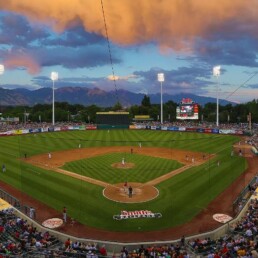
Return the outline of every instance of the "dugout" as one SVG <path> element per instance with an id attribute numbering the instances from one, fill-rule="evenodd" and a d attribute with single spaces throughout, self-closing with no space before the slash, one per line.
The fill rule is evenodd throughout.
<path id="1" fill-rule="evenodd" d="M 128 129 L 130 124 L 129 116 L 129 112 L 120 112 L 111 111 L 107 112 L 97 112 L 96 115 L 96 119 L 97 129 Z"/>

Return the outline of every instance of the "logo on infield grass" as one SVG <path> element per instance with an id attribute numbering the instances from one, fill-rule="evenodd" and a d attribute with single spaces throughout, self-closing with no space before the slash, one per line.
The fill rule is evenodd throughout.
<path id="1" fill-rule="evenodd" d="M 145 218 L 161 218 L 162 216 L 162 214 L 160 213 L 153 213 L 152 211 L 146 210 L 140 210 L 138 211 L 121 211 L 121 214 L 119 215 L 115 215 L 114 214 L 113 219 L 118 220 L 128 219 Z"/>

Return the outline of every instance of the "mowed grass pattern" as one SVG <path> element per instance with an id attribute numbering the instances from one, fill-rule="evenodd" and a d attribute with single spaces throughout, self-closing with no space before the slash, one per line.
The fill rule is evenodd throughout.
<path id="1" fill-rule="evenodd" d="M 183 166 L 183 165 L 176 161 L 162 158 L 157 158 L 149 156 L 134 154 L 113 153 L 109 153 L 109 154 L 81 160 L 67 163 L 62 167 L 63 169 L 77 173 L 81 175 L 89 177 L 109 183 L 113 184 L 127 181 L 130 182 L 137 182 L 144 183 L 156 178 Z M 126 163 L 133 163 L 134 167 L 125 169 L 112 167 L 112 164 L 120 163 L 124 157 Z"/>
<path id="2" fill-rule="evenodd" d="M 171 132 L 160 131 L 114 130 L 100 130 L 96 131 L 76 131 L 21 135 L 10 137 L 0 137 L 0 162 L 5 164 L 7 169 L 6 173 L 1 173 L 0 179 L 59 211 L 61 216 L 62 206 L 68 207 L 68 215 L 85 224 L 95 227 L 115 231 L 138 231 L 140 226 L 142 231 L 156 230 L 182 224 L 190 220 L 201 211 L 217 196 L 233 182 L 246 169 L 246 162 L 243 157 L 235 156 L 231 157 L 232 144 L 239 141 L 239 137 L 207 134 Z M 187 171 L 157 185 L 160 194 L 158 198 L 145 203 L 135 204 L 123 204 L 110 201 L 102 195 L 103 188 L 83 181 L 50 171 L 39 168 L 23 162 L 20 158 L 23 158 L 25 153 L 29 156 L 44 153 L 77 148 L 79 143 L 85 148 L 104 146 L 138 146 L 141 141 L 142 146 L 157 147 L 162 147 L 204 152 L 208 154 L 215 153 L 217 158 L 209 160 L 203 165 L 189 169 Z M 162 213 L 162 219 L 143 219 L 120 221 L 113 220 L 113 215 L 120 214 L 121 210 L 141 210 L 145 209 Z M 157 170 L 151 170 L 156 174 L 163 170 L 154 158 L 153 165 Z M 142 162 L 149 174 L 149 163 L 147 159 Z M 130 181 L 137 181 L 140 172 L 130 178 Z M 80 173 L 85 174 L 84 165 L 79 165 Z M 166 167 L 172 170 L 173 164 L 169 163 Z M 222 164 L 218 167 L 216 163 L 219 158 Z M 112 177 L 104 180 L 118 180 Z M 102 175 L 109 176 L 104 170 Z M 118 158 L 120 162 L 124 153 Z M 247 182 L 242 182 L 244 187 Z M 97 164 L 98 169 L 101 164 Z"/>

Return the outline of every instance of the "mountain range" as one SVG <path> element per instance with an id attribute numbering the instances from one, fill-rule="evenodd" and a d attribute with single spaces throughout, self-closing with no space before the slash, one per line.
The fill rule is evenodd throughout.
<path id="1" fill-rule="evenodd" d="M 55 90 L 55 102 L 67 102 L 70 104 L 81 104 L 85 106 L 93 105 L 94 104 L 101 107 L 109 107 L 114 106 L 118 101 L 124 107 L 128 107 L 134 105 L 140 105 L 145 94 L 141 93 L 135 93 L 125 90 L 107 91 L 97 88 L 92 89 L 84 87 L 63 87 Z M 35 90 L 30 90 L 22 88 L 12 90 L 8 89 L 0 88 L 0 106 L 32 106 L 38 104 L 48 104 L 52 103 L 52 95 L 53 93 L 52 88 L 43 88 Z M 178 103 L 184 98 L 189 98 L 201 105 L 203 105 L 209 102 L 213 103 L 216 102 L 216 98 L 207 97 L 190 94 L 182 93 L 175 95 L 163 94 L 163 103 L 170 101 Z M 161 95 L 157 93 L 155 94 L 148 94 L 151 104 L 159 104 Z M 220 105 L 236 104 L 225 100 L 220 100 Z"/>

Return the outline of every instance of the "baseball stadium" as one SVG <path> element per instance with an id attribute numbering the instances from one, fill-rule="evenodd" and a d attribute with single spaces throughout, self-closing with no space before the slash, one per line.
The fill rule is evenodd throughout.
<path id="1" fill-rule="evenodd" d="M 47 0 L 41 1 L 13 0 L 0 2 L 0 254 L 0 258 L 195 258 L 258 258 L 258 134 L 258 84 L 252 81 L 258 74 L 257 28 L 258 24 L 258 2 L 232 1 L 170 0 L 134 1 Z"/>
<path id="2" fill-rule="evenodd" d="M 111 113 L 111 124 L 83 125 L 60 125 L 14 130 L 1 133 L 0 141 L 1 149 L 1 160 L 4 165 L 0 182 L 2 199 L 7 201 L 13 208 L 18 216 L 25 218 L 42 232 L 46 230 L 62 241 L 69 239 L 76 241 L 92 242 L 105 245 L 109 252 L 118 254 L 123 246 L 133 250 L 141 245 L 151 245 L 173 243 L 178 243 L 182 237 L 189 241 L 196 238 L 217 238 L 227 234 L 241 217 L 251 199 L 252 193 L 250 186 L 256 183 L 257 165 L 257 156 L 243 130 L 222 130 L 207 128 L 179 127 L 168 125 L 151 125 L 137 124 L 129 125 L 126 119 L 117 118 L 115 113 Z"/>

